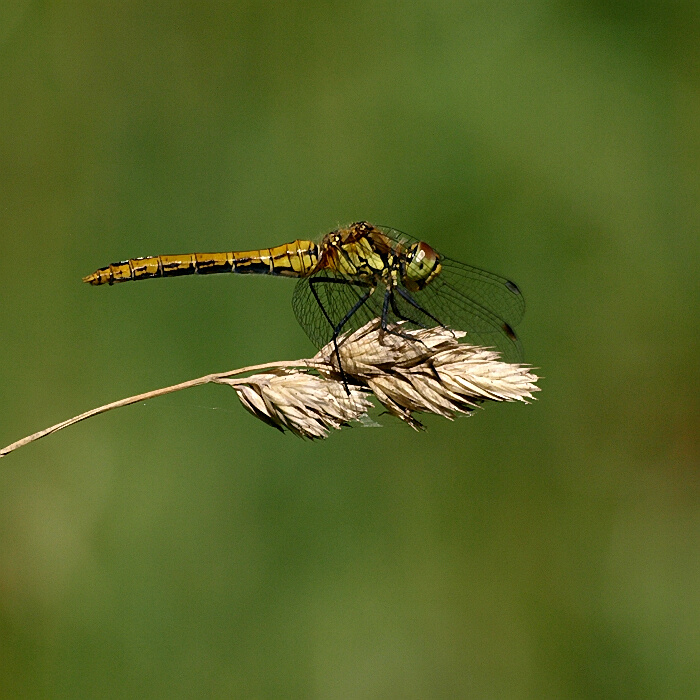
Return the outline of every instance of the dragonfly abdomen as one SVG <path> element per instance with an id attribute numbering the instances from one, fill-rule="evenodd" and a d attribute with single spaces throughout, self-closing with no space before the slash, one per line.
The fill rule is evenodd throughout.
<path id="1" fill-rule="evenodd" d="M 263 274 L 294 277 L 303 277 L 311 274 L 318 262 L 318 247 L 314 242 L 297 240 L 291 243 L 278 246 L 272 248 L 241 252 L 209 253 L 199 253 L 157 256 L 131 259 L 104 267 L 85 277 L 83 281 L 94 285 L 111 284 L 134 280 L 197 274 L 233 273 L 240 274 Z"/>

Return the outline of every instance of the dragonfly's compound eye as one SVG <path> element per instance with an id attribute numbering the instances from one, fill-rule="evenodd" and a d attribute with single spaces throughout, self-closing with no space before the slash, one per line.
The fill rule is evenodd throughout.
<path id="1" fill-rule="evenodd" d="M 436 276 L 440 274 L 441 269 L 440 256 L 434 249 L 424 242 L 419 242 L 412 245 L 407 252 L 407 264 L 405 269 L 403 282 L 409 291 L 418 291 L 422 289 L 433 280 Z"/>

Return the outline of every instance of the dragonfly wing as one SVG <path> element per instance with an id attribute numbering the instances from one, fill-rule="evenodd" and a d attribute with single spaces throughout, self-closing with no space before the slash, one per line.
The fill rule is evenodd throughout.
<path id="1" fill-rule="evenodd" d="M 501 276 L 459 262 L 449 258 L 442 257 L 442 271 L 437 280 L 441 281 L 441 288 L 445 294 L 454 294 L 462 297 L 466 297 L 504 321 L 511 326 L 515 326 L 522 320 L 525 310 L 524 298 L 520 290 L 515 283 Z"/>
<path id="2" fill-rule="evenodd" d="M 292 301 L 293 310 L 298 321 L 312 342 L 319 348 L 331 341 L 334 334 L 334 328 L 344 320 L 349 312 L 371 288 L 363 284 L 358 283 L 341 274 L 327 268 L 307 277 L 300 279 L 295 286 Z M 382 302 L 382 294 L 376 289 L 369 297 L 347 320 L 339 333 L 353 332 L 377 316 L 381 316 Z"/>
<path id="3" fill-rule="evenodd" d="M 466 342 L 496 349 L 505 361 L 521 363 L 523 355 L 521 344 L 512 327 L 520 321 L 524 312 L 524 300 L 516 285 L 503 278 L 443 257 L 441 272 L 426 288 L 414 294 L 415 301 L 444 325 L 456 330 L 467 331 Z"/>

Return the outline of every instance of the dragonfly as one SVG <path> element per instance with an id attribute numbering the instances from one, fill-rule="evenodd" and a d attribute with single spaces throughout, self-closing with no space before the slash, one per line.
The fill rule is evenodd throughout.
<path id="1" fill-rule="evenodd" d="M 298 278 L 293 294 L 292 305 L 296 318 L 312 342 L 319 348 L 333 341 L 338 358 L 338 340 L 344 334 L 358 329 L 374 318 L 380 318 L 383 331 L 396 332 L 396 327 L 421 328 L 440 326 L 467 332 L 466 342 L 495 349 L 505 362 L 522 362 L 522 346 L 513 328 L 521 321 L 525 308 L 523 296 L 515 282 L 444 256 L 428 244 L 393 229 L 362 221 L 330 231 L 318 242 L 299 240 L 273 247 L 241 252 L 197 253 L 134 258 L 106 266 L 85 277 L 83 281 L 93 285 L 113 284 L 151 278 L 213 273 L 259 274 Z"/>

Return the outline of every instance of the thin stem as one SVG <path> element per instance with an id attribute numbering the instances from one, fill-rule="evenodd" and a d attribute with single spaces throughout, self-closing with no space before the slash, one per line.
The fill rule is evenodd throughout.
<path id="1" fill-rule="evenodd" d="M 126 398 L 98 407 L 23 438 L 5 447 L 0 450 L 0 458 L 21 447 L 86 419 L 114 409 L 192 387 L 208 383 L 217 383 L 224 378 L 252 371 L 283 367 L 282 368 L 303 366 L 312 368 L 317 364 L 310 360 L 301 360 L 296 362 L 280 361 L 266 363 L 220 373 L 215 373 L 173 385 Z"/>

